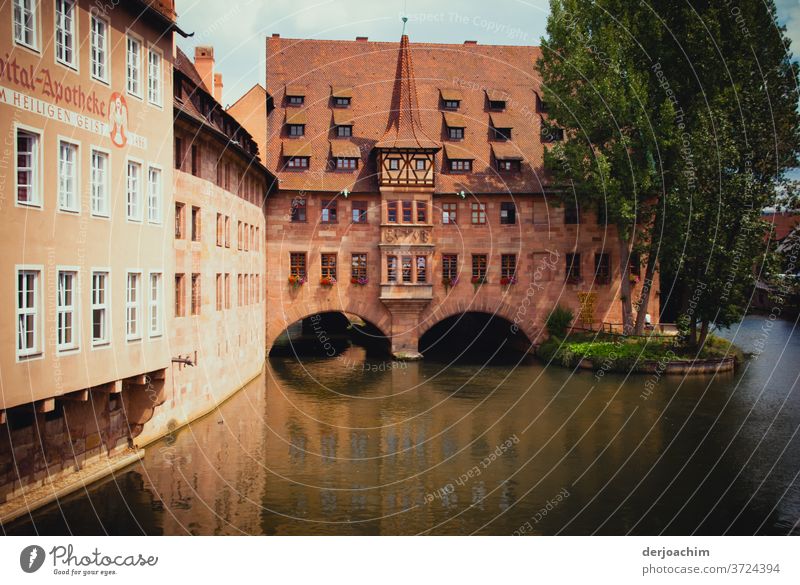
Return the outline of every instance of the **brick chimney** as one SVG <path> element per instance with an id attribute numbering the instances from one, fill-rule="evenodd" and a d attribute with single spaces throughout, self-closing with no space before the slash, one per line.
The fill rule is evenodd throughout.
<path id="1" fill-rule="evenodd" d="M 194 63 L 206 89 L 211 95 L 216 95 L 214 84 L 215 79 L 214 70 L 214 49 L 210 46 L 197 46 L 195 49 Z"/>
<path id="2" fill-rule="evenodd" d="M 221 73 L 214 73 L 214 98 L 218 103 L 222 104 L 223 82 Z"/>

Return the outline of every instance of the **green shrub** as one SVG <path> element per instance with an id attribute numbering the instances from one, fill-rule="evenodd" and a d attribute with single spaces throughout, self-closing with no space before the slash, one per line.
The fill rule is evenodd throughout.
<path id="1" fill-rule="evenodd" d="M 548 317 L 546 321 L 546 325 L 549 335 L 561 338 L 565 337 L 567 330 L 574 318 L 574 314 L 572 310 L 558 305 L 553 310 Z"/>
<path id="2" fill-rule="evenodd" d="M 552 336 L 539 345 L 536 354 L 540 359 L 548 363 L 555 360 L 561 345 L 562 341 L 556 337 Z"/>

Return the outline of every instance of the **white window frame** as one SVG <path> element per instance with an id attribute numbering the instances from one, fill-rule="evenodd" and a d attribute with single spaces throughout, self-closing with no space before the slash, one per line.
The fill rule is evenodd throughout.
<path id="1" fill-rule="evenodd" d="M 142 338 L 142 321 L 141 317 L 142 307 L 142 300 L 141 296 L 142 286 L 142 270 L 126 270 L 125 293 L 125 326 L 126 340 L 130 342 L 135 341 L 140 341 Z M 136 276 L 135 294 L 133 300 L 131 298 L 131 277 Z M 131 311 L 135 310 L 135 318 L 131 320 Z M 135 331 L 131 331 L 131 323 L 135 323 Z"/>
<path id="2" fill-rule="evenodd" d="M 36 52 L 39 52 L 39 0 L 12 0 L 13 2 L 11 23 L 12 29 L 11 35 L 16 45 L 30 49 Z M 31 20 L 31 36 L 32 38 L 30 43 L 25 40 L 18 37 L 17 34 L 16 18 L 19 10 L 23 10 L 26 3 L 30 5 L 29 11 L 32 15 Z"/>
<path id="3" fill-rule="evenodd" d="M 110 213 L 111 153 L 109 150 L 91 145 L 90 150 L 90 163 L 89 167 L 90 173 L 90 212 L 93 217 L 110 218 Z M 95 155 L 100 155 L 105 158 L 105 167 L 103 179 L 101 183 L 97 183 L 94 163 L 95 159 Z M 96 195 L 96 191 L 99 185 L 103 191 L 103 195 L 100 199 Z M 96 201 L 101 201 L 103 205 L 102 208 L 96 208 Z"/>
<path id="4" fill-rule="evenodd" d="M 90 18 L 90 71 L 92 78 L 110 86 L 109 50 L 110 44 L 110 35 L 111 29 L 109 21 L 105 18 L 101 17 L 96 11 L 91 11 Z M 102 23 L 105 31 L 102 46 L 96 45 L 95 22 Z M 95 52 L 102 54 L 102 61 L 95 60 Z M 102 75 L 97 74 L 97 70 L 102 67 Z"/>
<path id="5" fill-rule="evenodd" d="M 16 323 L 15 328 L 16 344 L 15 353 L 17 362 L 27 361 L 44 357 L 43 332 L 44 313 L 42 309 L 43 297 L 42 292 L 44 285 L 44 265 L 26 265 L 15 265 L 15 303 Z M 22 308 L 18 305 L 20 292 L 19 285 L 19 279 L 20 273 L 34 273 L 35 279 L 33 302 L 35 306 Z M 33 315 L 34 346 L 30 348 L 20 349 L 20 319 L 21 315 Z"/>
<path id="6" fill-rule="evenodd" d="M 163 336 L 163 322 L 164 308 L 163 298 L 164 294 L 163 289 L 163 271 L 154 271 L 148 273 L 147 291 L 148 319 L 148 333 L 150 338 L 156 338 Z M 153 286 L 153 277 L 157 277 L 158 282 L 155 288 Z M 154 325 L 154 316 L 155 318 L 155 328 Z M 154 299 L 154 291 L 156 294 Z"/>
<path id="7" fill-rule="evenodd" d="M 93 348 L 104 348 L 111 345 L 111 334 L 112 330 L 111 323 L 111 269 L 105 268 L 92 268 L 91 273 L 91 284 L 90 297 L 91 301 L 90 324 L 90 334 Z M 100 339 L 94 338 L 94 314 L 95 310 L 100 310 L 104 311 L 104 337 Z M 97 302 L 95 292 L 98 290 L 95 285 L 95 278 L 101 274 L 104 278 L 103 302 Z"/>
<path id="8" fill-rule="evenodd" d="M 147 53 L 147 90 L 148 102 L 159 109 L 163 108 L 164 66 L 163 52 L 154 45 L 149 43 Z M 158 58 L 157 76 L 152 75 L 154 70 L 151 60 L 152 55 Z M 157 93 L 153 95 L 151 83 L 155 80 L 157 83 Z"/>
<path id="9" fill-rule="evenodd" d="M 163 218 L 163 171 L 162 166 L 150 164 L 147 170 L 147 214 L 149 223 L 158 225 L 162 224 Z M 152 182 L 154 172 L 158 178 L 157 184 Z M 157 192 L 154 192 L 154 184 L 157 188 Z"/>
<path id="10" fill-rule="evenodd" d="M 141 223 L 143 219 L 143 176 L 145 168 L 141 160 L 130 158 L 126 158 L 125 174 L 126 212 L 126 216 L 127 220 L 132 222 Z M 130 166 L 135 165 L 138 169 L 138 177 L 135 192 L 131 190 L 131 183 Z M 132 193 L 136 198 L 135 203 L 132 199 Z M 131 213 L 133 206 L 135 213 Z"/>
<path id="11" fill-rule="evenodd" d="M 80 143 L 62 136 L 58 136 L 57 143 L 57 193 L 58 210 L 63 212 L 76 213 L 80 213 L 80 206 L 81 190 L 80 186 L 81 152 L 81 147 Z M 65 202 L 64 198 L 65 194 L 63 190 L 62 161 L 61 156 L 62 144 L 74 148 L 73 175 L 73 185 L 71 201 Z"/>
<path id="12" fill-rule="evenodd" d="M 76 0 L 54 0 L 54 34 L 53 41 L 56 63 L 63 65 L 73 70 L 78 71 L 79 55 L 79 45 L 76 41 L 78 37 L 78 10 Z M 61 30 L 61 19 L 59 15 L 59 5 L 69 8 L 71 13 L 70 24 L 70 29 L 62 33 Z M 59 34 L 68 35 L 69 43 L 63 43 L 64 53 L 71 51 L 71 60 L 59 54 L 62 45 L 59 41 Z"/>
<path id="13" fill-rule="evenodd" d="M 56 266 L 56 348 L 58 354 L 69 353 L 80 351 L 80 334 L 81 328 L 80 305 L 80 296 L 81 288 L 79 267 L 71 266 Z M 62 275 L 72 275 L 71 301 L 71 305 L 61 306 L 61 285 Z M 70 327 L 72 332 L 71 342 L 65 343 L 60 340 L 61 330 L 61 321 L 62 315 L 70 314 L 72 318 Z"/>
<path id="14" fill-rule="evenodd" d="M 131 96 L 141 100 L 143 95 L 142 88 L 142 82 L 144 78 L 143 73 L 143 66 L 142 57 L 144 46 L 142 38 L 127 30 L 125 43 L 126 49 L 126 93 Z M 137 55 L 136 74 L 135 78 L 131 76 L 132 66 L 130 45 L 131 41 L 135 42 L 138 46 Z M 132 80 L 136 83 L 135 92 L 132 88 Z"/>
<path id="15" fill-rule="evenodd" d="M 36 208 L 41 209 L 43 205 L 42 186 L 43 182 L 42 155 L 42 151 L 43 135 L 41 130 L 21 124 L 15 124 L 14 139 L 14 192 L 15 206 L 29 208 Z M 18 197 L 19 183 L 19 175 L 17 171 L 18 155 L 18 139 L 20 131 L 21 132 L 35 136 L 35 141 L 32 158 L 31 176 L 33 184 L 32 189 L 33 195 L 32 200 L 25 202 L 21 202 Z"/>

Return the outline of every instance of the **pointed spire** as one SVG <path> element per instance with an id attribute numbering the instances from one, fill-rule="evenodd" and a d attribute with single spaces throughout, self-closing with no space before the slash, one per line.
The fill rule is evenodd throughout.
<path id="1" fill-rule="evenodd" d="M 376 145 L 376 148 L 406 148 L 437 149 L 441 146 L 425 134 L 420 120 L 419 107 L 408 37 L 404 33 L 401 38 L 395 82 L 387 127 L 384 135 Z"/>

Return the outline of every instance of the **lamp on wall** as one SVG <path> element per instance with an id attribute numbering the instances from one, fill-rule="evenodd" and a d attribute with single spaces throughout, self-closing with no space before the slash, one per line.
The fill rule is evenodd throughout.
<path id="1" fill-rule="evenodd" d="M 465 191 L 462 190 L 455 193 L 459 196 L 463 199 L 465 199 L 466 195 Z"/>
<path id="2" fill-rule="evenodd" d="M 341 193 L 345 199 L 347 199 L 350 193 L 348 189 L 346 187 Z"/>

